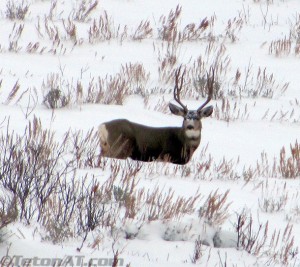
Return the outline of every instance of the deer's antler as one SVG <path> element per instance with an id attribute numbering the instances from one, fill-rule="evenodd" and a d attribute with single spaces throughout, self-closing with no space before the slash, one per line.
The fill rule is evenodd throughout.
<path id="1" fill-rule="evenodd" d="M 188 111 L 187 106 L 182 103 L 180 99 L 180 93 L 182 89 L 184 78 L 185 72 L 186 74 L 186 68 L 181 75 L 181 70 L 182 64 L 175 72 L 175 80 L 174 93 L 174 98 L 177 103 L 183 108 L 185 113 L 189 112 Z"/>
<path id="2" fill-rule="evenodd" d="M 207 72 L 207 81 L 208 95 L 207 100 L 199 107 L 197 111 L 199 112 L 200 111 L 211 101 L 213 94 L 214 77 L 215 73 L 215 69 L 212 67 L 211 66 L 208 74 Z"/>

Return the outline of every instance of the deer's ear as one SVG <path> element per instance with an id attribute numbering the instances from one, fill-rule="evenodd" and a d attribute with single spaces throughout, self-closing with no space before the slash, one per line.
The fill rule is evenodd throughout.
<path id="1" fill-rule="evenodd" d="M 184 109 L 175 105 L 171 103 L 169 103 L 169 107 L 171 112 L 175 115 L 184 116 L 185 114 L 185 113 Z"/>
<path id="2" fill-rule="evenodd" d="M 207 107 L 206 107 L 199 111 L 199 114 L 201 118 L 205 117 L 209 117 L 213 112 L 213 106 L 209 106 Z"/>

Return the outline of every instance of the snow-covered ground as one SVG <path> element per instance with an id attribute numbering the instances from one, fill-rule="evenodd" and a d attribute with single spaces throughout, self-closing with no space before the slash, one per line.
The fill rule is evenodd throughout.
<path id="1" fill-rule="evenodd" d="M 298 251 L 300 244 L 300 214 L 299 197 L 300 149 L 296 158 L 291 157 L 290 145 L 296 149 L 300 131 L 300 2 L 296 0 L 219 0 L 161 1 L 113 0 L 91 1 L 31 0 L 25 1 L 12 0 L 0 2 L 0 126 L 2 147 L 8 134 L 23 134 L 38 119 L 42 128 L 54 134 L 54 138 L 60 145 L 66 132 L 72 133 L 65 153 L 60 160 L 60 165 L 73 157 L 72 134 L 94 132 L 101 123 L 118 117 L 151 126 L 181 126 L 182 118 L 170 114 L 165 105 L 173 98 L 174 70 L 182 64 L 187 70 L 182 100 L 191 109 L 199 107 L 205 99 L 199 92 L 200 83 L 211 65 L 215 67 L 219 93 L 211 102 L 215 109 L 212 117 L 204 119 L 201 144 L 188 164 L 180 167 L 166 163 L 137 163 L 130 160 L 104 160 L 99 164 L 74 164 L 75 171 L 66 175 L 67 181 L 95 181 L 94 186 L 113 182 L 115 187 L 126 193 L 133 180 L 136 184 L 129 196 L 137 207 L 137 214 L 126 217 L 124 203 L 117 199 L 117 192 L 107 205 L 111 205 L 115 223 L 105 227 L 101 224 L 86 234 L 70 227 L 68 238 L 54 242 L 46 223 L 35 212 L 29 221 L 19 212 L 14 221 L 0 229 L 0 258 L 11 264 L 25 265 L 25 258 L 32 258 L 31 265 L 56 266 L 51 259 L 59 258 L 64 259 L 62 266 L 84 266 L 90 261 L 98 266 L 111 266 L 111 259 L 119 251 L 119 266 L 193 266 L 194 251 L 197 244 L 201 253 L 195 262 L 204 266 L 300 266 Z M 176 203 L 180 198 L 184 201 L 196 199 L 191 208 L 168 218 L 163 212 L 154 219 L 147 218 L 171 203 Z M 1 170 L 0 183 L 1 203 L 11 195 L 3 181 L 4 152 L 2 148 L 0 166 Z M 299 171 L 295 178 L 285 178 L 282 168 L 285 159 Z M 60 91 L 58 108 L 50 108 L 49 91 Z M 27 7 L 25 18 L 10 19 L 7 12 Z M 98 143 L 87 139 L 83 146 L 94 148 L 96 155 L 99 151 Z M 209 23 L 198 31 L 187 31 L 187 25 L 194 23 L 196 28 L 202 23 Z M 242 236 L 238 242 L 237 226 L 239 219 L 245 223 L 239 229 Z M 51 197 L 51 202 L 60 197 L 62 193 L 56 192 Z M 155 204 L 151 204 L 147 194 L 157 198 Z M 284 146 L 286 155 L 280 160 L 280 151 Z M 175 23 L 173 29 L 168 22 L 173 16 Z M 52 208 L 54 213 L 61 209 L 53 204 Z M 156 189 L 161 193 L 161 198 L 154 194 Z M 168 195 L 172 195 L 169 201 L 163 202 Z M 167 40 L 167 30 L 173 40 Z M 79 222 L 75 217 L 71 223 Z"/>

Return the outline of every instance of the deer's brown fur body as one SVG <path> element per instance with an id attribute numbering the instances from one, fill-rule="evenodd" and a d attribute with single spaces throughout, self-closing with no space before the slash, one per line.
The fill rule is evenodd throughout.
<path id="1" fill-rule="evenodd" d="M 185 132 L 181 127 L 151 127 L 131 122 L 124 119 L 120 119 L 104 123 L 99 128 L 102 156 L 124 159 L 129 157 L 135 160 L 146 161 L 152 161 L 157 160 L 162 161 L 166 161 L 178 164 L 186 164 L 190 159 L 200 143 L 201 135 L 199 129 L 199 134 L 195 134 L 194 136 L 188 137 Z"/>

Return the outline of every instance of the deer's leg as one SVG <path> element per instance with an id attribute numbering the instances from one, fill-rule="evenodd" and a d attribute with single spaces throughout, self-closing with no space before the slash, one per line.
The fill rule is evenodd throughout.
<path id="1" fill-rule="evenodd" d="M 163 162 L 170 162 L 172 161 L 171 157 L 169 153 L 164 153 L 160 154 L 156 161 Z"/>

